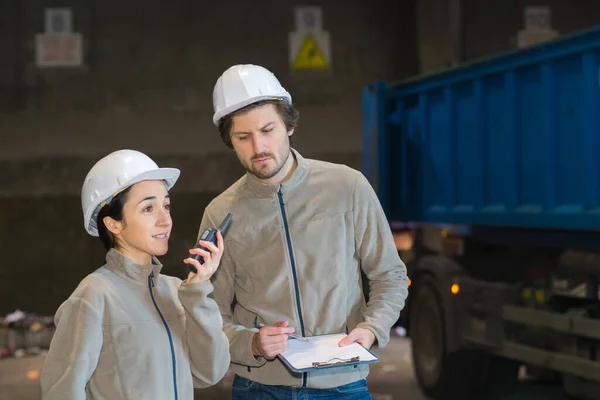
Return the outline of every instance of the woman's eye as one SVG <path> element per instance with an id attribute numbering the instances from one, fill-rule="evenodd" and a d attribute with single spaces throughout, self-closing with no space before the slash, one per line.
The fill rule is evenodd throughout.
<path id="1" fill-rule="evenodd" d="M 152 206 L 147 206 L 149 207 L 146 207 L 142 210 L 145 212 L 151 212 L 152 210 Z"/>
<path id="2" fill-rule="evenodd" d="M 167 204 L 166 206 L 165 204 L 165 209 L 168 211 L 172 210 L 171 209 L 171 204 Z"/>

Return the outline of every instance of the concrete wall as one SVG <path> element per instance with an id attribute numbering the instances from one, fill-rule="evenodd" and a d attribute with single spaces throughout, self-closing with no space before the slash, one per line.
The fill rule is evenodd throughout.
<path id="1" fill-rule="evenodd" d="M 184 173 L 174 192 L 174 230 L 170 254 L 163 258 L 166 273 L 184 276 L 185 270 L 181 260 L 194 239 L 204 205 L 242 173 L 235 157 L 220 141 L 211 120 L 211 92 L 220 72 L 235 63 L 259 63 L 274 71 L 289 90 L 302 114 L 296 137 L 297 148 L 305 155 L 360 167 L 361 127 L 361 87 L 377 79 L 398 80 L 418 73 L 514 48 L 516 32 L 523 27 L 523 6 L 548 3 L 553 9 L 553 26 L 564 34 L 600 23 L 600 3 L 593 0 L 506 1 L 502 0 L 417 0 L 402 0 L 344 1 L 325 0 L 309 3 L 323 6 L 324 25 L 332 37 L 333 70 L 329 73 L 291 73 L 288 63 L 288 32 L 293 29 L 293 6 L 304 2 L 267 0 L 249 1 L 63 0 L 5 0 L 0 3 L 0 253 L 0 315 L 19 307 L 30 312 L 53 313 L 82 277 L 102 263 L 103 250 L 99 241 L 84 234 L 78 193 L 85 174 L 97 159 L 114 149 L 132 147 L 146 152 L 161 164 L 181 167 Z M 33 35 L 43 29 L 43 6 L 73 6 L 75 30 L 84 33 L 86 67 L 69 70 L 39 70 L 34 66 Z M 449 15 L 460 16 L 463 23 L 451 22 Z"/>
<path id="2" fill-rule="evenodd" d="M 458 62 L 481 58 L 516 48 L 517 44 L 516 36 L 518 31 L 524 28 L 524 7 L 529 6 L 549 6 L 552 14 L 552 27 L 563 35 L 590 28 L 600 23 L 600 3 L 594 0 L 519 0 L 515 1 L 495 0 L 418 0 L 419 21 L 418 25 L 420 64 L 422 71 L 429 71 L 454 65 Z M 455 20 L 457 15 L 462 19 L 462 23 L 458 26 L 452 22 L 451 15 Z"/>
<path id="3" fill-rule="evenodd" d="M 165 272 L 184 277 L 185 268 L 181 261 L 194 240 L 205 204 L 243 173 L 234 154 L 223 145 L 212 122 L 212 86 L 223 70 L 236 63 L 258 63 L 274 71 L 291 94 L 302 115 L 295 139 L 297 147 L 304 155 L 344 163 L 360 169 L 361 121 L 361 88 L 376 79 L 396 80 L 417 73 L 415 1 L 317 1 L 309 5 L 322 5 L 324 27 L 331 35 L 333 69 L 327 73 L 292 73 L 288 63 L 288 32 L 294 29 L 293 6 L 304 2 L 267 0 L 243 1 L 62 0 L 8 0 L 0 3 L 0 249 L 0 315 L 18 308 L 50 314 L 71 292 L 79 280 L 102 263 L 103 250 L 99 241 L 86 235 L 83 229 L 79 193 L 84 176 L 96 160 L 114 149 L 130 147 L 146 152 L 160 164 L 182 168 L 182 176 L 173 193 L 174 230 L 169 255 L 163 258 Z M 43 6 L 71 6 L 74 11 L 74 30 L 83 33 L 85 40 L 85 68 L 41 70 L 34 65 L 33 34 L 43 30 Z"/>
<path id="4" fill-rule="evenodd" d="M 74 28 L 85 35 L 86 67 L 77 69 L 41 71 L 33 63 L 32 35 L 43 28 L 42 4 L 60 5 L 55 2 L 27 0 L 8 2 L 19 6 L 5 7 L 3 32 L 20 32 L 20 42 L 5 47 L 5 54 L 16 55 L 3 61 L 1 82 L 5 88 L 2 95 L 4 105 L 13 100 L 18 110 L 2 116 L 1 134 L 6 141 L 0 150 L 0 158 L 20 158 L 58 156 L 98 156 L 118 147 L 135 147 L 152 154 L 204 154 L 225 151 L 211 122 L 213 85 L 222 71 L 235 63 L 259 63 L 272 70 L 292 94 L 302 113 L 302 120 L 298 135 L 298 145 L 308 152 L 360 152 L 360 89 L 374 79 L 395 79 L 414 74 L 418 69 L 414 54 L 414 23 L 409 2 L 376 0 L 369 3 L 357 0 L 340 3 L 332 0 L 322 2 L 324 26 L 331 34 L 333 66 L 331 73 L 291 73 L 288 61 L 288 32 L 294 29 L 293 5 L 304 2 L 263 0 L 254 2 L 236 1 L 118 1 L 112 0 L 62 1 L 73 6 L 75 18 Z M 10 67 L 20 55 L 23 63 Z"/>

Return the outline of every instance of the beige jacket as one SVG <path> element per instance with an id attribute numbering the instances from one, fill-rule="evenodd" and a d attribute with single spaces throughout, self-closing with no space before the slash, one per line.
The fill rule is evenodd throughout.
<path id="1" fill-rule="evenodd" d="M 177 278 L 159 274 L 162 266 L 155 258 L 151 265 L 137 265 L 114 249 L 107 253 L 106 264 L 82 280 L 71 296 L 59 308 L 55 317 L 56 328 L 41 376 L 42 400 L 78 399 L 118 400 L 122 399 L 193 400 L 193 387 L 205 387 L 217 383 L 225 374 L 229 366 L 228 341 L 222 330 L 222 320 L 215 302 L 208 297 L 213 288 L 210 282 L 187 284 Z"/>
<path id="2" fill-rule="evenodd" d="M 306 159 L 293 149 L 298 166 L 289 180 L 281 185 L 265 184 L 247 174 L 211 202 L 204 212 L 200 233 L 207 227 L 217 227 L 229 211 L 234 215 L 225 237 L 225 250 L 219 269 L 213 277 L 215 299 L 219 305 L 230 344 L 232 368 L 237 375 L 265 384 L 318 388 L 329 388 L 353 382 L 368 376 L 368 365 L 350 366 L 301 374 L 290 372 L 280 360 L 268 361 L 253 356 L 251 349 L 255 316 L 262 323 L 269 324 L 286 320 L 301 334 L 307 336 L 346 332 L 360 326 L 374 332 L 379 348 L 388 344 L 390 328 L 397 321 L 408 293 L 406 269 L 399 257 L 387 219 L 371 186 L 361 173 L 346 166 Z M 370 301 L 366 305 L 362 290 L 361 267 L 370 281 Z"/>

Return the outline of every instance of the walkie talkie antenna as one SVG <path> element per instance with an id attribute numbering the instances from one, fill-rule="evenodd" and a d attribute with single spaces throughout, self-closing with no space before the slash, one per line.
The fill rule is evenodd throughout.
<path id="1" fill-rule="evenodd" d="M 230 213 L 228 213 L 224 220 L 222 222 L 219 228 L 219 232 L 220 231 L 222 235 L 224 235 L 227 229 L 232 218 L 232 214 Z"/>

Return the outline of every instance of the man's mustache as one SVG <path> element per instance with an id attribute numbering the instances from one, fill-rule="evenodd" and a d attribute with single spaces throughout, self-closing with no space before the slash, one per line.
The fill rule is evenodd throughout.
<path id="1" fill-rule="evenodd" d="M 257 154 L 253 156 L 251 160 L 254 161 L 259 159 L 268 158 L 273 158 L 273 154 L 269 153 L 260 153 L 262 154 Z"/>

